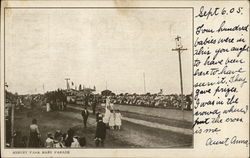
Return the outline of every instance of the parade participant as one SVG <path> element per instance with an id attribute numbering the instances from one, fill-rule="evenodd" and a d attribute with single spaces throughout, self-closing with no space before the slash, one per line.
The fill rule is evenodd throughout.
<path id="1" fill-rule="evenodd" d="M 87 126 L 87 121 L 89 114 L 89 110 L 88 112 L 87 107 L 85 107 L 84 110 L 83 109 L 81 114 L 83 118 L 84 127 L 86 128 Z"/>
<path id="2" fill-rule="evenodd" d="M 105 108 L 105 112 L 103 120 L 103 121 L 108 127 L 108 125 L 110 118 L 110 113 L 111 115 L 110 110 L 109 108 L 111 107 L 109 106 L 110 102 L 109 97 L 107 97 L 106 100 Z"/>
<path id="3" fill-rule="evenodd" d="M 120 112 L 119 109 L 118 109 L 115 114 L 115 125 L 119 131 L 121 127 L 121 125 L 122 122 L 121 121 L 122 117 Z"/>
<path id="4" fill-rule="evenodd" d="M 95 98 L 92 103 L 92 105 L 91 103 L 92 107 L 93 115 L 95 115 L 96 108 L 97 104 L 97 99 Z"/>
<path id="5" fill-rule="evenodd" d="M 104 143 L 106 136 L 106 126 L 102 119 L 100 119 L 97 124 L 95 136 L 95 140 L 94 138 L 96 146 L 97 147 L 99 147 L 100 144 L 103 148 L 104 145 Z"/>
<path id="6" fill-rule="evenodd" d="M 109 111 L 111 112 L 109 121 L 109 125 L 110 129 L 112 129 L 113 131 L 115 124 L 115 111 L 113 110 Z"/>
<path id="7" fill-rule="evenodd" d="M 85 147 L 86 145 L 86 141 L 85 137 L 80 137 L 79 140 L 80 147 Z"/>
<path id="8" fill-rule="evenodd" d="M 74 131 L 71 127 L 67 132 L 67 134 L 65 138 L 65 146 L 67 147 L 71 147 L 72 142 L 73 142 Z"/>
<path id="9" fill-rule="evenodd" d="M 108 125 L 110 117 L 111 114 L 109 109 L 106 107 L 105 110 L 104 119 L 103 117 L 103 122 L 107 125 Z"/>
<path id="10" fill-rule="evenodd" d="M 98 120 L 101 119 L 102 119 L 102 115 L 100 111 L 99 110 L 96 114 L 96 122 L 100 121 Z"/>
<path id="11" fill-rule="evenodd" d="M 48 113 L 51 109 L 50 108 L 50 103 L 48 101 L 46 104 L 46 110 Z"/>
<path id="12" fill-rule="evenodd" d="M 33 118 L 32 123 L 30 126 L 30 132 L 29 143 L 29 147 L 39 147 L 40 141 L 40 133 L 38 128 L 37 121 L 38 120 L 34 119 Z"/>
<path id="13" fill-rule="evenodd" d="M 106 101 L 106 106 L 110 106 L 110 98 L 111 97 L 107 96 Z"/>
<path id="14" fill-rule="evenodd" d="M 78 141 L 78 136 L 74 136 L 73 138 L 73 142 L 71 144 L 71 148 L 79 148 L 80 146 L 79 142 Z"/>
<path id="15" fill-rule="evenodd" d="M 89 103 L 89 95 L 87 93 L 85 96 L 85 107 L 88 107 Z"/>
<path id="16" fill-rule="evenodd" d="M 58 130 L 55 132 L 53 146 L 55 148 L 64 148 L 64 146 L 62 142 L 63 142 L 63 138 L 62 134 L 60 130 Z"/>
<path id="17" fill-rule="evenodd" d="M 51 132 L 48 132 L 46 141 L 45 142 L 45 147 L 48 148 L 53 148 L 54 142 L 53 137 Z"/>

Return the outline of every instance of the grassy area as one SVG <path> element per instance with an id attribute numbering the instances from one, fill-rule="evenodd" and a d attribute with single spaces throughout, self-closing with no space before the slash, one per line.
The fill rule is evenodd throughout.
<path id="1" fill-rule="evenodd" d="M 38 124 L 41 135 L 41 139 L 43 143 L 46 139 L 46 136 L 48 132 L 53 132 L 53 134 L 56 130 L 60 130 L 64 133 L 66 133 L 68 129 L 72 127 L 75 131 L 77 136 L 81 137 L 83 136 L 85 137 L 87 142 L 86 147 L 89 148 L 95 147 L 94 140 L 95 131 L 95 127 L 94 125 L 90 126 L 86 129 L 83 127 L 82 120 L 71 118 L 73 117 L 66 117 L 59 112 L 43 112 L 39 109 L 34 109 L 36 110 L 25 110 L 21 112 L 16 110 L 15 115 L 15 130 L 22 132 L 22 136 L 29 136 L 29 125 L 30 125 L 33 118 L 35 118 L 38 120 Z M 105 142 L 105 146 L 106 148 L 119 147 L 128 147 L 132 145 L 130 144 L 126 144 L 126 142 L 122 142 L 118 139 L 113 139 L 111 135 L 107 134 L 107 140 L 109 140 Z"/>
<path id="2" fill-rule="evenodd" d="M 126 116 L 125 117 L 137 119 L 152 122 L 162 124 L 170 126 L 184 128 L 188 129 L 192 129 L 192 122 L 191 122 L 184 120 L 178 120 L 172 119 L 156 116 L 149 115 L 145 114 L 139 114 L 135 112 L 125 111 L 121 111 L 122 116 Z M 98 107 L 98 109 L 102 109 L 101 110 L 104 114 L 104 110 L 105 111 L 103 107 Z M 70 108 L 67 110 L 74 111 L 78 111 Z M 71 106 L 75 106 L 82 107 L 78 105 L 73 105 Z"/>
<path id="3" fill-rule="evenodd" d="M 107 130 L 107 135 L 105 143 L 105 148 L 173 148 L 192 147 L 192 136 L 188 136 L 168 131 L 152 128 L 132 123 L 131 122 L 123 121 L 122 128 L 120 131 Z M 21 112 L 16 110 L 15 115 L 15 129 L 21 131 L 23 135 L 29 136 L 29 126 L 33 118 L 35 118 L 38 120 L 38 124 L 40 131 L 42 134 L 42 141 L 45 141 L 47 132 L 54 132 L 59 129 L 64 133 L 71 127 L 76 131 L 76 135 L 85 137 L 87 142 L 86 148 L 91 148 L 95 147 L 94 143 L 95 127 L 95 115 L 90 114 L 90 117 L 88 123 L 88 128 L 84 129 L 80 113 L 80 111 L 76 111 L 48 112 L 44 112 L 40 109 L 33 110 L 25 110 Z"/>
<path id="4" fill-rule="evenodd" d="M 121 142 L 126 142 L 126 144 L 131 144 L 130 148 L 131 147 L 138 148 L 136 147 L 142 148 L 140 147 L 161 148 L 175 148 L 188 147 L 188 148 L 192 147 L 193 137 L 193 136 L 181 134 L 169 131 L 148 127 L 141 125 L 140 125 L 126 121 L 122 121 L 122 130 L 120 131 L 115 131 L 109 130 L 110 135 L 112 135 L 112 137 L 115 141 L 117 139 L 123 141 Z M 76 114 L 79 113 L 80 115 L 80 111 L 76 110 L 70 109 L 71 112 Z M 89 116 L 93 117 L 95 116 L 91 115 Z M 138 116 L 141 117 L 143 116 Z M 171 121 L 173 120 L 168 120 Z"/>
<path id="5" fill-rule="evenodd" d="M 191 129 L 192 127 L 192 123 L 190 122 L 184 121 L 186 120 L 180 121 L 181 120 L 168 119 L 155 116 L 146 115 L 140 114 L 129 112 L 122 112 L 123 116 L 125 116 L 131 118 L 153 122 L 163 124 L 170 126 L 184 128 Z"/>

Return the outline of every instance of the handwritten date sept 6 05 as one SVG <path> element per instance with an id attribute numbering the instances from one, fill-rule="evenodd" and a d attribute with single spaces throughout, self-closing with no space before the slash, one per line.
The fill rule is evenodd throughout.
<path id="1" fill-rule="evenodd" d="M 199 14 L 194 17 L 199 18 L 203 18 L 204 16 L 207 20 L 210 17 L 214 16 L 223 15 L 238 14 L 242 15 L 243 14 L 242 11 L 243 7 L 239 7 L 225 8 L 226 7 L 222 8 L 217 7 L 215 8 L 209 8 L 206 10 L 204 6 L 201 6 L 199 13 Z"/>

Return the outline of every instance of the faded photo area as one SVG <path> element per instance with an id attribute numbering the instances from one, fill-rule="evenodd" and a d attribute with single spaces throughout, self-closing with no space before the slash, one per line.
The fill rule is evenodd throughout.
<path id="1" fill-rule="evenodd" d="M 192 54 L 193 32 L 193 13 L 192 8 L 170 8 L 164 7 L 156 8 L 152 7 L 124 8 L 101 7 L 71 8 L 27 8 L 5 8 L 5 15 L 5 115 L 5 148 L 77 148 L 81 149 L 88 148 L 193 148 L 193 132 L 192 128 L 193 116 L 193 84 L 192 71 L 193 58 Z"/>

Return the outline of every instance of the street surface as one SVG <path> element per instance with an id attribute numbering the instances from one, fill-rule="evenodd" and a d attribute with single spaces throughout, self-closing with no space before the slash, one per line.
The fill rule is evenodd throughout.
<path id="1" fill-rule="evenodd" d="M 119 108 L 123 116 L 122 127 L 120 131 L 107 129 L 107 137 L 105 141 L 105 148 L 188 148 L 192 147 L 193 142 L 192 129 L 192 122 L 186 121 L 190 117 L 185 117 L 185 120 L 176 119 L 174 114 L 168 114 L 174 112 L 173 109 L 166 109 L 150 108 L 150 113 L 143 109 L 144 107 L 139 108 L 144 110 L 135 111 L 140 107 L 126 106 L 120 104 Z M 72 105 L 67 105 L 67 111 L 57 111 L 45 112 L 44 108 L 39 108 L 32 110 L 25 109 L 21 112 L 16 110 L 15 125 L 15 129 L 21 131 L 23 135 L 29 136 L 29 126 L 33 118 L 37 118 L 39 129 L 42 135 L 42 141 L 45 141 L 47 132 L 54 132 L 59 129 L 65 134 L 69 128 L 73 128 L 78 136 L 83 136 L 86 138 L 87 142 L 86 148 L 91 148 L 95 147 L 94 142 L 95 129 L 96 127 L 95 116 L 89 108 L 90 114 L 86 130 L 83 125 L 80 106 Z M 162 117 L 163 113 L 158 111 L 168 111 L 166 116 Z M 189 112 L 192 113 L 192 111 L 185 111 L 184 117 Z M 154 116 L 154 114 L 158 114 L 158 116 Z M 177 113 L 176 116 L 181 115 Z M 170 118 L 171 115 L 174 119 Z"/>

